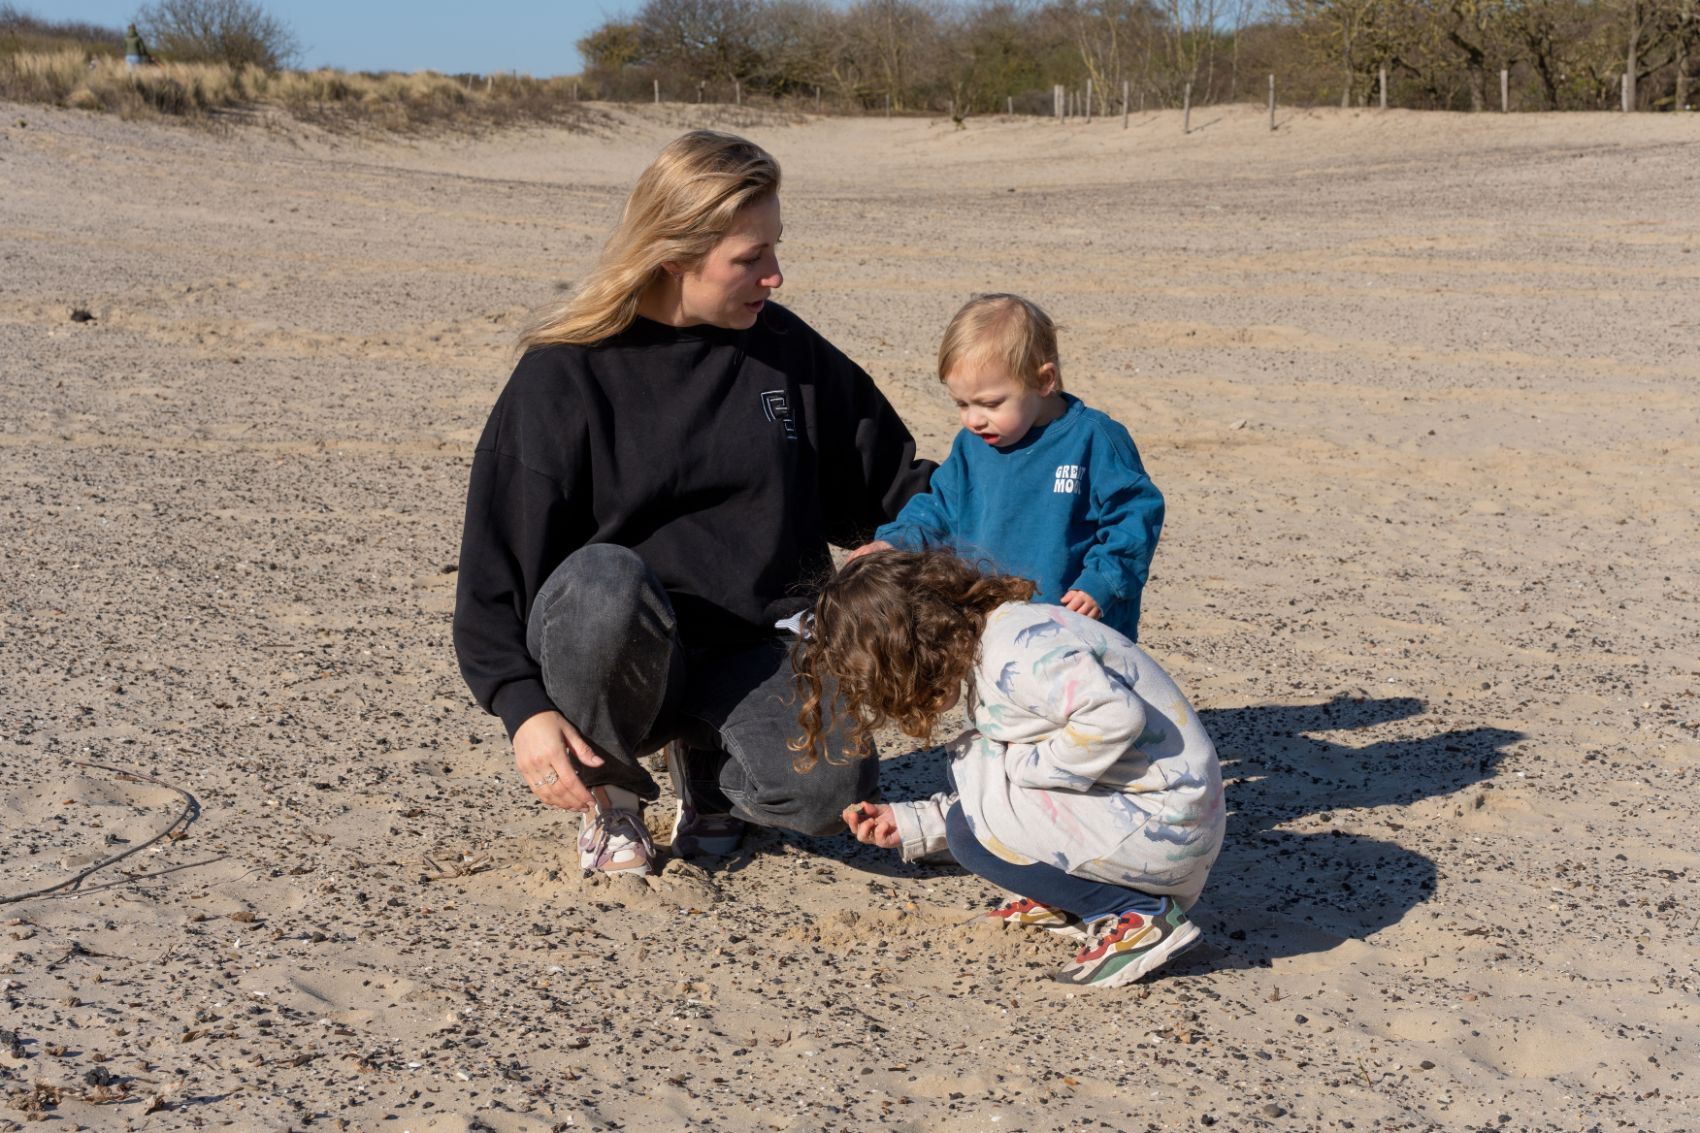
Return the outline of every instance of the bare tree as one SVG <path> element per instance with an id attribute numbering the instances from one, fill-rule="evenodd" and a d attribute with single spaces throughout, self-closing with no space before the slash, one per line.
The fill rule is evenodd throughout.
<path id="1" fill-rule="evenodd" d="M 916 0 L 860 0 L 846 12 L 846 48 L 855 60 L 853 65 L 864 77 L 872 95 L 888 95 L 895 109 L 902 110 L 911 105 L 918 90 L 918 61 L 936 45 L 937 19 L 931 6 Z"/>
<path id="2" fill-rule="evenodd" d="M 754 46 L 754 28 L 761 18 L 757 0 L 648 0 L 631 20 L 638 30 L 641 55 L 646 62 L 687 80 L 744 82 L 757 73 L 761 63 Z"/>
<path id="3" fill-rule="evenodd" d="M 1237 95 L 1241 70 L 1276 71 L 1293 99 L 1362 104 L 1372 94 L 1382 65 L 1402 81 L 1402 105 L 1486 109 L 1494 72 L 1507 67 L 1524 103 L 1564 109 L 1612 105 L 1627 67 L 1638 89 L 1637 104 L 1656 109 L 1688 103 L 1700 40 L 1699 0 L 645 0 L 635 14 L 603 25 L 580 43 L 597 85 L 647 94 L 656 76 L 669 85 L 737 82 L 779 96 L 812 96 L 817 86 L 841 102 L 869 109 L 943 108 L 947 99 L 963 113 L 1018 103 L 1033 111 L 1048 107 L 1053 83 L 1080 90 L 1090 81 L 1097 112 L 1110 112 L 1127 81 L 1142 106 L 1148 94 L 1174 106 L 1191 82 L 1194 104 Z M 163 0 L 167 3 L 220 4 L 237 0 Z"/>
<path id="4" fill-rule="evenodd" d="M 134 21 L 162 56 L 185 61 L 221 62 L 235 66 L 252 64 L 274 71 L 297 59 L 302 47 L 292 30 L 251 0 L 159 0 L 141 7 Z"/>

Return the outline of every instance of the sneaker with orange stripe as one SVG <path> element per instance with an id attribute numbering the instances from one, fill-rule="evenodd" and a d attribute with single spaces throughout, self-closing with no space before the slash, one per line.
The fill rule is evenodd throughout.
<path id="1" fill-rule="evenodd" d="M 1159 912 L 1151 917 L 1130 911 L 1097 919 L 1088 926 L 1089 939 L 1072 963 L 1055 974 L 1058 981 L 1080 986 L 1113 987 L 1136 981 L 1196 944 L 1202 933 L 1172 899 L 1165 897 Z"/>
<path id="2" fill-rule="evenodd" d="M 1086 940 L 1086 932 L 1079 917 L 1064 910 L 1022 897 L 987 912 L 987 916 L 1005 926 L 1028 928 L 1041 928 L 1059 936 L 1082 941 Z"/>

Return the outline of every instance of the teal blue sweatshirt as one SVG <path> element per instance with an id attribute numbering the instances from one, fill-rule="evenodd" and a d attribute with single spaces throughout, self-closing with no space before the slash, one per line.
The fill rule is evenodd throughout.
<path id="1" fill-rule="evenodd" d="M 902 549 L 952 546 L 965 558 L 988 561 L 1000 571 L 1034 580 L 1040 588 L 1033 601 L 1056 604 L 1071 588 L 1085 591 L 1101 606 L 1106 624 L 1136 641 L 1141 598 L 1164 517 L 1164 499 L 1145 471 L 1132 439 L 1122 424 L 1064 393 L 1065 411 L 1055 421 L 1032 429 L 1014 446 L 997 449 L 966 430 L 958 433 L 949 456 L 933 475 L 929 492 L 911 497 L 895 520 L 879 528 L 875 537 Z"/>

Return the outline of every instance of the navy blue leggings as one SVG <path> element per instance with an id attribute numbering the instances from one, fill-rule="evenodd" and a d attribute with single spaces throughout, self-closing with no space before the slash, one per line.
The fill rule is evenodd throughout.
<path id="1" fill-rule="evenodd" d="M 1161 898 L 1133 889 L 1076 877 L 1056 867 L 1041 863 L 1022 865 L 1013 864 L 991 853 L 975 837 L 963 813 L 961 805 L 957 802 L 946 815 L 946 832 L 949 849 L 956 862 L 976 875 L 1014 893 L 1052 907 L 1065 910 L 1087 921 L 1131 911 L 1152 917 L 1161 911 Z"/>

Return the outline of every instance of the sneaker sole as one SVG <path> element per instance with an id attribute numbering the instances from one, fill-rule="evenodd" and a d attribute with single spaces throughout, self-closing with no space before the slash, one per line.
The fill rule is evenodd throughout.
<path id="1" fill-rule="evenodd" d="M 1195 924 L 1188 922 L 1158 945 L 1144 952 L 1131 952 L 1109 955 L 1093 967 L 1073 971 L 1065 969 L 1054 977 L 1057 981 L 1077 986 L 1104 988 L 1120 986 L 1137 981 L 1197 944 L 1202 934 Z"/>

